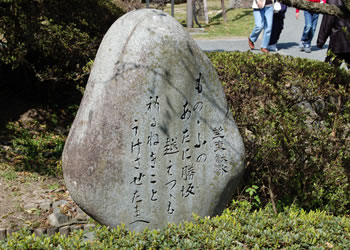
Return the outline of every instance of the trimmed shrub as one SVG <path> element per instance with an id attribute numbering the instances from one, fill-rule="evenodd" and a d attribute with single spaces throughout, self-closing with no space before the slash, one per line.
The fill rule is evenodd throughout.
<path id="1" fill-rule="evenodd" d="M 200 218 L 194 214 L 194 221 L 177 225 L 171 224 L 161 230 L 145 230 L 141 233 L 129 232 L 123 226 L 110 230 L 100 226 L 93 230 L 94 236 L 92 240 L 87 240 L 83 231 L 75 231 L 68 237 L 62 236 L 58 233 L 52 237 L 44 236 L 37 237 L 25 231 L 15 233 L 6 241 L 0 241 L 0 249 L 259 249 L 263 248 L 284 249 L 288 248 L 295 249 L 324 248 L 347 249 L 350 244 L 350 219 L 345 217 L 336 217 L 328 215 L 324 212 L 316 211 L 306 212 L 293 207 L 284 209 L 281 213 L 275 215 L 271 205 L 257 211 L 252 211 L 249 202 L 233 202 L 232 205 L 233 209 L 228 209 L 220 216 L 212 218 Z"/>
<path id="2" fill-rule="evenodd" d="M 278 54 L 272 55 L 259 55 L 249 52 L 243 53 L 239 52 L 221 53 L 208 53 L 217 70 L 220 78 L 223 82 L 228 101 L 232 109 L 233 115 L 243 137 L 246 149 L 246 169 L 245 188 L 255 186 L 259 187 L 258 193 L 263 205 L 271 201 L 277 211 L 280 202 L 288 205 L 295 204 L 305 209 L 322 209 L 335 214 L 346 214 L 350 212 L 350 190 L 349 186 L 350 162 L 350 110 L 349 75 L 343 70 L 331 67 L 325 63 L 305 59 L 282 56 Z"/>

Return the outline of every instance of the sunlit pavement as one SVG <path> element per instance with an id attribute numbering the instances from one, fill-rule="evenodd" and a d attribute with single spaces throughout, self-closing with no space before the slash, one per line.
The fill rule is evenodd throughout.
<path id="1" fill-rule="evenodd" d="M 322 15 L 319 16 L 317 29 L 315 33 L 314 37 L 312 41 L 312 52 L 310 53 L 301 52 L 298 47 L 304 26 L 304 16 L 303 11 L 300 11 L 299 17 L 300 18 L 296 19 L 295 14 L 295 8 L 288 7 L 284 24 L 284 28 L 281 34 L 280 39 L 277 45 L 279 52 L 271 52 L 271 54 L 275 53 L 279 53 L 283 55 L 289 55 L 295 57 L 299 57 L 306 58 L 323 61 L 325 60 L 328 44 L 328 40 L 322 49 L 317 48 L 316 43 L 317 38 L 319 29 L 322 19 Z M 237 39 L 226 39 L 214 40 L 196 39 L 196 41 L 202 50 L 207 51 L 245 51 L 250 50 L 248 45 L 247 38 L 239 38 Z M 257 53 L 262 53 L 260 50 L 261 38 L 255 44 L 255 50 L 252 50 L 252 52 Z"/>

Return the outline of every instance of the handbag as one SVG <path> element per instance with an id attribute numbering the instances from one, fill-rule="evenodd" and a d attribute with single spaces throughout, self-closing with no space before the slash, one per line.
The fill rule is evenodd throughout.
<path id="1" fill-rule="evenodd" d="M 278 13 L 281 9 L 281 4 L 277 1 L 275 1 L 273 6 L 274 10 L 274 13 Z"/>

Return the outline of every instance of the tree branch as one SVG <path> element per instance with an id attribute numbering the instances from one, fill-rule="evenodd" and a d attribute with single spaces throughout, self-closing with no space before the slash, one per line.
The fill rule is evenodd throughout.
<path id="1" fill-rule="evenodd" d="M 294 7 L 301 10 L 306 10 L 312 12 L 331 15 L 343 18 L 350 20 L 350 9 L 346 6 L 350 6 L 350 0 L 341 0 L 344 4 L 344 8 L 339 8 L 338 6 L 326 4 L 311 2 L 303 0 L 280 0 L 281 2 L 286 4 L 288 6 Z"/>

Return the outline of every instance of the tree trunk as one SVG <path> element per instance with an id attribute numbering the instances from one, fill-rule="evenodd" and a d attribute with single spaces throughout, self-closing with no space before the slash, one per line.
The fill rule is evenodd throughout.
<path id="1" fill-rule="evenodd" d="M 187 0 L 187 28 L 193 28 L 193 4 L 192 0 Z"/>
<path id="2" fill-rule="evenodd" d="M 208 8 L 207 4 L 207 0 L 203 0 L 204 13 L 205 23 L 208 24 L 209 24 Z"/>
<path id="3" fill-rule="evenodd" d="M 222 13 L 223 15 L 224 22 L 227 22 L 227 20 L 225 8 L 224 0 L 221 0 Z"/>

